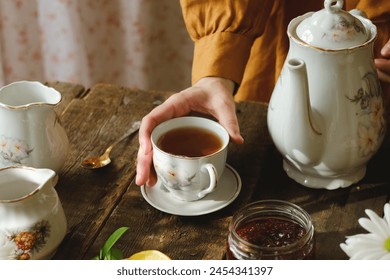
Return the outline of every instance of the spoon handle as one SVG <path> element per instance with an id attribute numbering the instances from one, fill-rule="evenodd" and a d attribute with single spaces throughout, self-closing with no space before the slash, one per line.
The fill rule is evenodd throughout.
<path id="1" fill-rule="evenodd" d="M 140 127 L 141 121 L 137 121 L 133 123 L 133 124 L 125 134 L 110 146 L 106 149 L 106 153 L 109 153 L 112 149 L 112 148 L 125 139 L 138 131 Z"/>

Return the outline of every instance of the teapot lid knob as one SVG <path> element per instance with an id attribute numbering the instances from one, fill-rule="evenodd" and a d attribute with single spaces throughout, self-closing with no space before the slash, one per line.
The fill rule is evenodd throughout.
<path id="1" fill-rule="evenodd" d="M 335 0 L 324 0 L 324 9 L 313 13 L 309 16 L 304 18 L 300 23 L 296 29 L 297 36 L 304 42 L 312 46 L 332 50 L 345 49 L 358 46 L 368 41 L 370 36 L 369 32 L 360 19 L 342 9 L 344 2 L 343 0 L 333 1 Z"/>
<path id="2" fill-rule="evenodd" d="M 325 0 L 324 2 L 324 6 L 327 11 L 332 12 L 337 12 L 341 10 L 343 6 L 344 2 L 344 0 L 333 1 L 331 0 Z M 334 5 L 331 5 L 334 3 L 332 2 L 338 2 Z"/>

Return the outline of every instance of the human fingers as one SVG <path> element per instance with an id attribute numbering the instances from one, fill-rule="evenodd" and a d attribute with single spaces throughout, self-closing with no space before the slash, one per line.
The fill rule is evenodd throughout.
<path id="1" fill-rule="evenodd" d="M 169 119 L 186 115 L 193 111 L 208 114 L 214 116 L 227 130 L 233 142 L 242 143 L 243 139 L 240 133 L 237 118 L 235 112 L 235 105 L 232 94 L 233 84 L 231 81 L 222 78 L 212 77 L 206 77 L 197 83 L 197 85 L 186 89 L 169 97 L 164 103 L 154 109 L 143 118 L 139 133 L 139 140 L 140 146 L 137 158 L 137 173 L 136 182 L 139 186 L 143 184 L 152 185 L 156 182 L 156 177 L 152 162 L 153 152 L 152 154 L 151 134 L 154 128 L 159 124 Z"/>
<path id="2" fill-rule="evenodd" d="M 390 39 L 389 39 L 386 44 L 382 47 L 381 51 L 381 55 L 387 58 L 390 58 Z"/>
<path id="3" fill-rule="evenodd" d="M 388 83 L 390 83 L 390 60 L 382 58 L 377 58 L 376 60 L 375 58 L 375 63 L 377 70 L 378 76 L 381 81 Z"/>
<path id="4" fill-rule="evenodd" d="M 136 184 L 139 186 L 146 184 L 149 179 L 151 165 L 152 163 L 152 145 L 150 139 L 151 129 L 151 125 L 146 119 L 146 117 L 144 117 L 141 124 L 139 131 L 139 149 L 137 155 L 136 178 Z"/>
<path id="5" fill-rule="evenodd" d="M 142 119 L 142 120 L 139 132 L 139 148 L 137 156 L 137 165 L 136 184 L 140 186 L 145 184 L 148 186 L 152 186 L 156 183 L 157 179 L 155 171 L 153 167 L 153 152 L 151 140 L 151 134 L 154 128 L 159 124 L 169 119 L 188 114 L 189 110 L 185 103 L 185 99 L 176 97 L 176 95 L 173 95 L 162 104 L 154 109 Z"/>
<path id="6" fill-rule="evenodd" d="M 245 141 L 240 132 L 240 130 L 238 120 L 237 118 L 235 105 L 234 101 L 228 101 L 223 103 L 217 106 L 216 105 L 215 116 L 219 121 L 220 124 L 227 130 L 229 134 L 231 139 L 234 143 L 241 144 Z"/>
<path id="7" fill-rule="evenodd" d="M 152 176 L 155 174 L 152 171 L 152 159 L 153 155 L 151 149 L 149 153 L 145 153 L 145 152 L 141 146 L 140 147 L 137 156 L 136 178 L 136 184 L 139 186 L 145 185 L 150 186 L 154 185 L 154 183 L 158 180 Z"/>
<path id="8" fill-rule="evenodd" d="M 163 122 L 172 118 L 182 116 L 187 114 L 191 111 L 186 104 L 184 99 L 176 96 L 178 94 L 175 94 L 170 97 L 163 103 L 155 108 L 148 114 L 142 119 L 141 125 L 139 131 L 139 135 L 140 151 L 145 154 L 149 154 L 152 149 L 151 138 L 151 134 L 154 128 L 159 124 Z"/>
<path id="9" fill-rule="evenodd" d="M 206 96 L 202 101 L 204 102 L 205 112 L 215 117 L 219 122 L 228 132 L 232 141 L 241 144 L 244 140 L 240 133 L 239 125 L 237 118 L 235 104 L 233 96 L 234 83 L 227 79 L 212 77 L 202 79 L 195 85 L 202 89 L 202 93 Z M 196 107 L 202 107 L 201 105 Z"/>

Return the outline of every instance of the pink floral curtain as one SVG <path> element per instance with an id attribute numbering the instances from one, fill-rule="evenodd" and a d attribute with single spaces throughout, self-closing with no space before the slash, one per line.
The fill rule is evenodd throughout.
<path id="1" fill-rule="evenodd" d="M 87 87 L 100 82 L 104 82 L 145 89 L 178 91 L 190 85 L 191 66 L 193 51 L 193 45 L 185 28 L 178 0 L 0 0 L 0 86 L 19 80 L 60 81 L 79 83 Z"/>

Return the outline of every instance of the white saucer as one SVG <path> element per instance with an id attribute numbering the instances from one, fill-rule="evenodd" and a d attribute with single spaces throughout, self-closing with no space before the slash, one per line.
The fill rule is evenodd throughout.
<path id="1" fill-rule="evenodd" d="M 234 201 L 240 192 L 241 188 L 241 180 L 236 170 L 229 165 L 226 165 L 225 169 L 218 183 L 218 186 L 215 191 L 207 195 L 203 198 L 199 200 L 190 202 L 185 201 L 181 201 L 172 197 L 169 192 L 158 182 L 154 187 L 149 187 L 141 186 L 141 193 L 147 202 L 158 210 L 171 214 L 182 216 L 195 216 L 207 214 L 222 209 Z"/>

